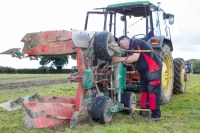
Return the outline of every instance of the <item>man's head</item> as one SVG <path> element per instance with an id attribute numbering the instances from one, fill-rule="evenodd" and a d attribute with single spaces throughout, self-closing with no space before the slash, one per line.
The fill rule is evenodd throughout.
<path id="1" fill-rule="evenodd" d="M 124 49 L 129 49 L 130 38 L 127 36 L 123 36 L 125 35 L 121 36 L 120 36 L 118 40 L 118 45 Z"/>

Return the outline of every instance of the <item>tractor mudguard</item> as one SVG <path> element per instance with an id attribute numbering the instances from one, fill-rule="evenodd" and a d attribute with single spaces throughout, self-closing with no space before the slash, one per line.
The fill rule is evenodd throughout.
<path id="1" fill-rule="evenodd" d="M 95 38 L 96 33 L 94 32 L 82 30 L 78 30 L 72 29 L 72 40 L 75 46 L 77 47 L 84 48 L 88 48 L 93 41 L 94 36 Z"/>

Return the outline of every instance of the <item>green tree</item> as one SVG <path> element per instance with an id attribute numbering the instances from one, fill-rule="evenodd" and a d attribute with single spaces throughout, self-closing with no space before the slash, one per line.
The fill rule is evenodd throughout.
<path id="1" fill-rule="evenodd" d="M 191 64 L 196 60 L 198 59 L 191 59 L 186 61 L 185 60 L 186 64 Z"/>
<path id="2" fill-rule="evenodd" d="M 57 70 L 60 71 L 62 70 L 63 66 L 68 64 L 68 58 L 70 57 L 66 56 L 42 56 L 42 57 L 39 63 L 41 64 L 39 65 L 45 66 L 49 64 L 50 62 L 51 67 L 56 67 Z"/>
<path id="3" fill-rule="evenodd" d="M 71 57 L 71 59 L 76 60 L 76 54 L 72 54 Z"/>
<path id="4" fill-rule="evenodd" d="M 193 63 L 193 68 L 194 72 L 199 73 L 200 73 L 200 60 L 195 60 Z"/>

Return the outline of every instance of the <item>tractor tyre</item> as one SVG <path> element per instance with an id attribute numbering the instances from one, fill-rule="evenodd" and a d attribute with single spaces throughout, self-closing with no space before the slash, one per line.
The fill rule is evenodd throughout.
<path id="1" fill-rule="evenodd" d="M 96 97 L 94 100 L 94 102 L 93 102 L 91 111 L 92 119 L 100 124 L 110 123 L 108 122 L 110 122 L 112 118 L 112 114 L 109 114 L 109 108 L 114 106 L 114 104 L 112 100 L 107 96 L 98 96 L 100 97 Z"/>
<path id="2" fill-rule="evenodd" d="M 114 42 L 114 38 L 110 32 L 108 32 L 105 31 L 97 33 L 95 37 L 94 38 L 93 45 L 94 53 L 96 58 L 102 60 L 109 61 L 111 60 L 113 55 L 114 55 L 114 51 L 111 49 L 110 49 L 108 45 L 111 45 L 111 42 Z"/>
<path id="3" fill-rule="evenodd" d="M 125 107 L 131 108 L 131 110 L 122 110 L 121 112 L 128 115 L 131 113 L 133 113 L 132 108 L 136 108 L 136 104 L 137 102 L 136 95 L 132 92 L 128 91 L 124 91 L 126 92 L 122 93 L 122 97 L 121 102 L 122 103 L 124 104 L 124 108 Z"/>
<path id="4" fill-rule="evenodd" d="M 171 98 L 173 91 L 174 76 L 173 63 L 173 59 L 171 53 L 170 47 L 165 43 L 163 43 L 163 46 L 161 50 L 159 49 L 154 49 L 154 50 L 160 59 L 161 59 L 162 63 L 162 78 L 161 82 L 162 80 L 161 87 L 161 93 L 160 104 L 164 104 L 168 103 L 171 99 Z"/>
<path id="5" fill-rule="evenodd" d="M 184 93 L 186 89 L 186 75 L 187 77 L 186 73 L 186 69 L 184 60 L 181 58 L 175 58 L 173 62 L 174 64 L 174 86 L 173 93 L 175 94 L 180 93 Z"/>

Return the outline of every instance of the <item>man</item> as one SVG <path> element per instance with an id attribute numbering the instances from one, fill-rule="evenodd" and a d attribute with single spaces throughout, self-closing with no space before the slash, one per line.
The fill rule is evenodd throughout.
<path id="1" fill-rule="evenodd" d="M 149 108 L 152 112 L 152 116 L 150 118 L 148 117 L 144 120 L 151 121 L 161 120 L 161 114 L 159 102 L 160 101 L 161 89 L 161 74 L 162 64 L 160 60 L 157 55 L 153 52 L 153 54 L 150 52 L 138 52 L 136 53 L 127 53 L 127 57 L 113 57 L 112 59 L 112 63 L 123 62 L 127 65 L 133 65 L 140 74 L 140 86 L 141 84 L 140 90 L 141 94 L 140 101 L 140 107 L 143 109 Z M 149 44 L 144 41 L 141 39 L 130 39 L 129 37 L 125 36 L 120 36 L 118 42 L 119 46 L 124 49 L 129 50 L 152 50 L 152 49 Z M 139 114 L 145 117 L 144 114 L 141 110 Z"/>

